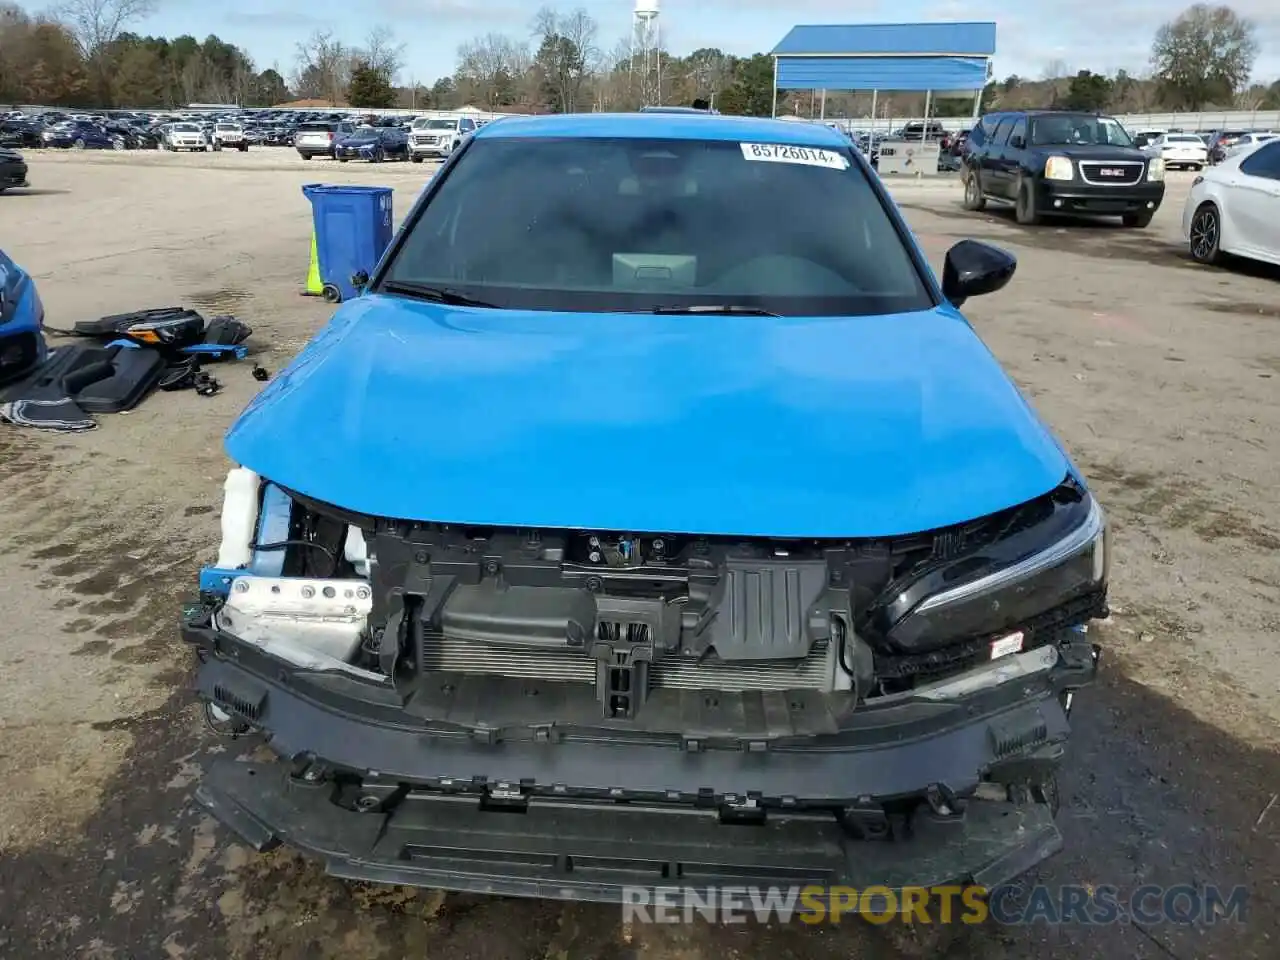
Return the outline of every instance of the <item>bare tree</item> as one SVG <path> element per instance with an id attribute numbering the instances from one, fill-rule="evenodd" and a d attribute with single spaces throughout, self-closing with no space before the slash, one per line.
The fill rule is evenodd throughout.
<path id="1" fill-rule="evenodd" d="M 156 0 L 65 0 L 51 11 L 65 26 L 75 41 L 101 99 L 106 100 L 110 94 L 111 78 L 110 55 L 112 46 L 127 26 L 149 15 L 156 8 Z"/>
<path id="2" fill-rule="evenodd" d="M 487 106 L 494 107 L 511 103 L 514 99 L 516 82 L 528 68 L 529 58 L 527 47 L 502 34 L 490 33 L 458 47 L 457 79 L 460 87 L 470 87 Z"/>
<path id="3" fill-rule="evenodd" d="M 91 61 L 117 40 L 125 27 L 145 17 L 156 9 L 156 0 L 65 0 L 53 9 L 55 16 L 64 23 L 74 38 L 85 60 Z"/>
<path id="4" fill-rule="evenodd" d="M 1228 105 L 1247 84 L 1259 51 L 1256 26 L 1252 21 L 1242 18 L 1229 7 L 1197 3 L 1158 30 L 1152 46 L 1152 66 L 1162 89 L 1182 106 L 1190 110 L 1199 110 L 1204 104 Z"/>
<path id="5" fill-rule="evenodd" d="M 406 46 L 403 42 L 397 42 L 393 31 L 388 26 L 376 26 L 371 29 L 358 53 L 360 59 L 364 60 L 371 69 L 384 75 L 389 82 L 393 81 L 403 65 Z"/>
<path id="6" fill-rule="evenodd" d="M 353 53 L 329 32 L 317 30 L 305 41 L 297 45 L 295 72 L 293 76 L 293 84 L 301 97 L 324 99 L 333 104 L 340 103 L 344 99 L 349 81 Z"/>
<path id="7" fill-rule="evenodd" d="M 545 94 L 560 112 L 576 111 L 584 82 L 599 63 L 602 56 L 597 42 L 598 24 L 585 10 L 580 8 L 564 16 L 550 7 L 542 7 L 534 17 L 533 32 L 540 45 L 535 61 L 540 73 Z"/>

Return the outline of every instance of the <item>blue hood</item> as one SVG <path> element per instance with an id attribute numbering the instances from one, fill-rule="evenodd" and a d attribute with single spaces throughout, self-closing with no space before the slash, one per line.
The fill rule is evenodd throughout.
<path id="1" fill-rule="evenodd" d="M 966 322 L 951 309 L 877 317 L 778 318 L 731 315 L 566 314 L 465 309 L 369 294 L 343 305 L 326 328 L 247 408 L 227 435 L 227 452 L 237 462 L 299 493 L 364 514 L 453 523 L 788 537 L 873 537 L 918 532 L 972 519 L 1044 494 L 1068 473 L 1068 459 Z"/>

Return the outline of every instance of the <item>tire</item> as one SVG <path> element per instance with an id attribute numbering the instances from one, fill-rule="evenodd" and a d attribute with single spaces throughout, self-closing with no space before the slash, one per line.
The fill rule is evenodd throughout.
<path id="1" fill-rule="evenodd" d="M 1023 181 L 1019 185 L 1015 208 L 1015 216 L 1018 223 L 1024 226 L 1035 226 L 1041 222 L 1041 215 L 1036 206 L 1034 192 L 1031 182 Z"/>
<path id="2" fill-rule="evenodd" d="M 411 155 L 410 159 L 414 163 L 419 164 L 424 162 L 424 158 L 420 156 L 415 155 Z"/>
<path id="3" fill-rule="evenodd" d="M 1212 203 L 1206 202 L 1196 209 L 1189 228 L 1188 250 L 1193 260 L 1199 263 L 1210 265 L 1220 262 L 1221 257 L 1220 242 L 1221 222 L 1219 209 Z"/>
<path id="4" fill-rule="evenodd" d="M 348 162 L 348 158 L 338 158 L 338 159 L 340 163 L 344 163 Z"/>
<path id="5" fill-rule="evenodd" d="M 1124 214 L 1122 218 L 1122 223 L 1126 228 L 1141 229 L 1146 228 L 1150 223 L 1154 215 L 1152 211 Z"/>
<path id="6" fill-rule="evenodd" d="M 241 144 L 237 149 L 241 152 L 247 152 L 248 148 L 248 144 Z"/>
<path id="7" fill-rule="evenodd" d="M 332 303 L 339 303 L 342 299 L 340 290 L 334 284 L 324 284 L 322 288 L 322 296 L 325 302 Z"/>
<path id="8" fill-rule="evenodd" d="M 74 149 L 79 150 L 84 150 L 86 147 L 86 141 L 82 138 L 77 138 L 72 145 Z"/>
<path id="9" fill-rule="evenodd" d="M 964 198 L 962 202 L 963 209 L 970 211 L 983 211 L 986 206 L 986 199 L 982 194 L 980 176 L 975 169 L 965 177 L 964 186 Z"/>
<path id="10" fill-rule="evenodd" d="M 300 154 L 301 158 L 305 161 L 310 161 L 313 157 L 309 154 Z"/>
<path id="11" fill-rule="evenodd" d="M 114 150 L 122 151 L 126 149 L 126 144 L 122 141 L 116 140 L 112 140 L 112 146 Z"/>
<path id="12" fill-rule="evenodd" d="M 1196 164 L 1191 168 L 1196 172 L 1201 172 L 1204 168 L 1204 164 Z"/>

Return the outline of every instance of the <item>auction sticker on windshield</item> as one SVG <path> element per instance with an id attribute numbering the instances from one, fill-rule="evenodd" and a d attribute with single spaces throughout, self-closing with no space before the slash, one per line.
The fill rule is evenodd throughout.
<path id="1" fill-rule="evenodd" d="M 838 151 L 792 145 L 759 143 L 740 143 L 744 159 L 756 161 L 800 164 L 846 170 L 849 166 L 848 158 Z"/>

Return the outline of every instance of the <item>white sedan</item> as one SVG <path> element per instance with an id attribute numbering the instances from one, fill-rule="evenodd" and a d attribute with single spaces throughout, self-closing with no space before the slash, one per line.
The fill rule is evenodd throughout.
<path id="1" fill-rule="evenodd" d="M 1182 133 L 1167 133 L 1161 135 L 1148 144 L 1145 150 L 1149 155 L 1163 158 L 1166 169 L 1191 167 L 1199 171 L 1208 165 L 1208 151 L 1205 143 L 1198 135 Z"/>
<path id="2" fill-rule="evenodd" d="M 1253 150 L 1233 155 L 1196 177 L 1183 210 L 1182 227 L 1191 257 L 1199 262 L 1209 264 L 1218 262 L 1224 253 L 1280 265 L 1280 138 L 1257 144 Z"/>

